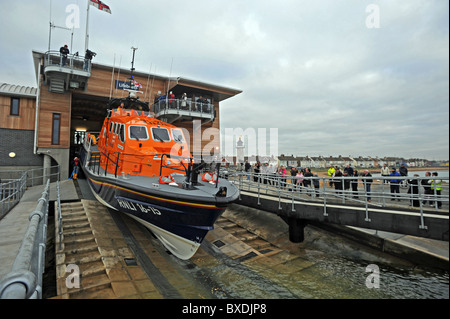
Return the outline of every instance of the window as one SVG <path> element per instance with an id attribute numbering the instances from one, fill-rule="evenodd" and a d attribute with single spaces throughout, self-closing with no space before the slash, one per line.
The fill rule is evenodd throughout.
<path id="1" fill-rule="evenodd" d="M 160 142 L 169 142 L 170 140 L 170 138 L 168 130 L 165 128 L 156 127 L 152 127 L 151 132 L 152 130 L 152 135 L 154 140 Z"/>
<path id="2" fill-rule="evenodd" d="M 121 142 L 124 143 L 125 141 L 125 125 L 123 124 L 121 124 L 119 130 L 119 137 Z"/>
<path id="3" fill-rule="evenodd" d="M 20 102 L 19 98 L 12 97 L 11 100 L 10 111 L 10 115 L 17 116 L 19 116 L 20 105 L 19 101 Z"/>
<path id="4" fill-rule="evenodd" d="M 61 114 L 59 113 L 53 113 L 52 124 L 52 137 L 51 144 L 54 145 L 59 145 L 60 143 L 60 134 L 61 118 Z"/>
<path id="5" fill-rule="evenodd" d="M 183 143 L 185 142 L 182 131 L 181 129 L 172 129 L 172 136 L 174 141 L 178 143 Z"/>
<path id="6" fill-rule="evenodd" d="M 112 131 L 114 124 L 115 123 L 111 122 L 110 121 L 109 132 L 113 132 Z"/>
<path id="7" fill-rule="evenodd" d="M 134 125 L 130 126 L 129 127 L 129 135 L 130 139 L 135 140 L 139 140 L 137 141 L 143 140 L 147 140 L 148 138 L 148 136 L 147 127 L 143 126 L 139 126 Z"/>

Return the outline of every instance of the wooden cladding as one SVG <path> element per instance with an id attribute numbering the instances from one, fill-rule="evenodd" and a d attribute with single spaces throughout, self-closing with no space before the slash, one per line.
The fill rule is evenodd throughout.
<path id="1" fill-rule="evenodd" d="M 14 129 L 33 130 L 35 123 L 35 99 L 31 98 L 16 97 L 6 96 L 0 96 L 0 128 Z M 17 108 L 12 105 L 12 103 L 18 103 Z"/>
<path id="2" fill-rule="evenodd" d="M 38 125 L 38 147 L 51 148 L 70 148 L 70 128 L 71 106 L 71 92 L 63 94 L 53 93 L 49 92 L 47 86 L 42 86 L 40 92 L 39 114 Z M 54 129 L 55 124 L 59 125 L 59 135 Z M 56 113 L 58 116 L 54 117 Z"/>

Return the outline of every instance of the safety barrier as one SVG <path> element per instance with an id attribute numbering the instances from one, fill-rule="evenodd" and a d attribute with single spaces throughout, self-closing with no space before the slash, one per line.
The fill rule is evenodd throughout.
<path id="1" fill-rule="evenodd" d="M 45 256 L 48 214 L 50 183 L 48 179 L 45 188 L 35 210 L 29 216 L 29 224 L 24 237 L 22 243 L 11 270 L 0 282 L 0 299 L 42 299 L 42 277 L 45 267 Z"/>
<path id="2" fill-rule="evenodd" d="M 446 208 L 448 215 L 449 193 L 449 177 L 423 177 L 386 176 L 376 177 L 355 176 L 347 177 L 320 177 L 316 176 L 304 177 L 270 174 L 249 173 L 240 171 L 227 171 L 228 178 L 235 183 L 240 190 L 247 190 L 256 193 L 259 201 L 262 194 L 277 197 L 280 205 L 282 199 L 290 199 L 293 206 L 295 201 L 306 201 L 323 202 L 323 214 L 327 217 L 327 204 L 353 204 L 359 206 L 365 206 L 366 212 L 366 220 L 369 221 L 368 212 L 369 207 L 387 207 L 394 203 L 419 210 L 421 218 L 421 223 L 420 227 L 426 229 L 423 219 L 425 204 L 438 213 L 446 213 L 442 208 Z M 391 192 L 391 185 L 398 187 L 399 192 Z M 356 191 L 352 190 L 351 183 L 356 183 Z M 424 185 L 432 191 L 425 192 Z M 436 185 L 437 179 L 441 180 L 440 184 Z M 432 180 L 428 185 L 425 180 Z"/>

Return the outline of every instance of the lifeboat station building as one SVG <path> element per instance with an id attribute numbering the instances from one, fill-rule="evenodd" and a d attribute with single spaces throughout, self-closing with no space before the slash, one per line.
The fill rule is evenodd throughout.
<path id="1" fill-rule="evenodd" d="M 193 143 L 194 132 L 199 135 L 205 130 L 212 127 L 220 130 L 220 102 L 241 93 L 242 91 L 212 84 L 179 77 L 166 77 L 159 75 L 134 71 L 132 80 L 130 69 L 120 68 L 94 63 L 81 57 L 70 55 L 65 59 L 57 52 L 32 52 L 38 88 L 33 88 L 10 84 L 0 83 L 0 170 L 13 169 L 47 168 L 59 164 L 62 179 L 70 176 L 70 166 L 76 150 L 83 140 L 86 131 L 99 133 L 107 113 L 107 103 L 110 98 L 119 98 L 128 96 L 127 88 L 140 90 L 139 99 L 147 102 L 157 118 L 187 130 L 190 135 L 191 153 L 200 153 L 207 144 L 212 153 L 220 149 L 220 139 L 209 140 Z"/>

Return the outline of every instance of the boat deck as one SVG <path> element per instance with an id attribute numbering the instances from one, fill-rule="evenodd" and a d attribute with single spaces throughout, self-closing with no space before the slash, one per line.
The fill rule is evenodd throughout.
<path id="1" fill-rule="evenodd" d="M 234 198 L 237 197 L 239 191 L 228 180 L 219 178 L 219 184 L 202 181 L 199 174 L 198 183 L 190 189 L 184 188 L 183 184 L 186 178 L 184 174 L 172 173 L 175 183 L 164 184 L 159 182 L 159 176 L 152 177 L 126 174 L 113 174 L 106 171 L 99 165 L 89 165 L 89 163 L 84 168 L 91 174 L 88 177 L 94 180 L 97 178 L 103 182 L 110 182 L 120 186 L 130 187 L 137 190 L 151 190 L 156 195 L 160 195 L 178 198 L 188 200 L 194 198 L 199 201 L 206 201 L 211 202 L 212 198 L 214 202 L 230 202 L 230 197 Z M 227 187 L 227 197 L 215 197 L 221 187 Z M 91 147 L 91 153 L 98 152 L 96 145 Z"/>

